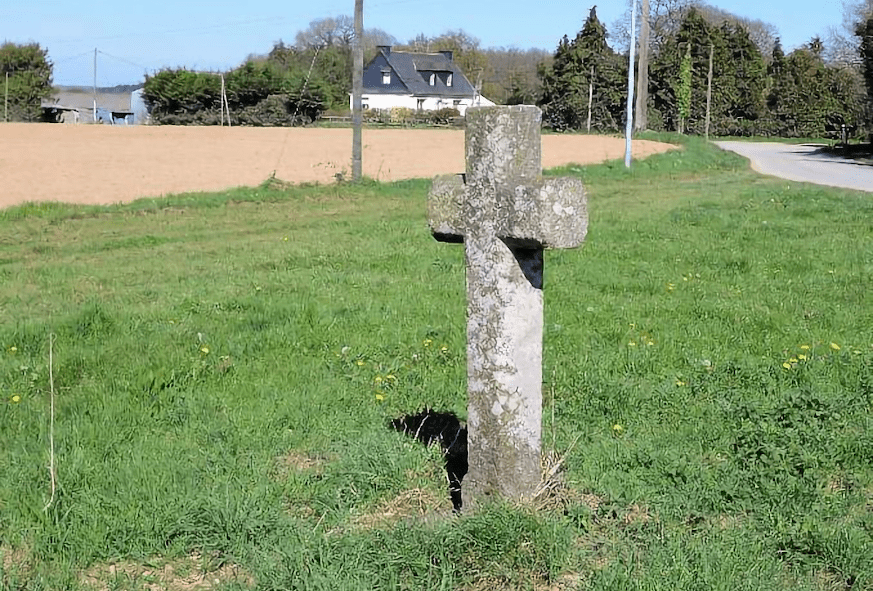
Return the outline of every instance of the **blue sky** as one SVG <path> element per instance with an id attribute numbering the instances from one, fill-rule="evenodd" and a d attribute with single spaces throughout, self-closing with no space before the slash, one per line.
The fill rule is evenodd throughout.
<path id="1" fill-rule="evenodd" d="M 88 85 L 92 84 L 94 49 L 98 48 L 97 81 L 99 87 L 140 82 L 144 73 L 177 66 L 206 70 L 225 70 L 242 63 L 250 53 L 267 53 L 275 41 L 293 42 L 296 33 L 316 18 L 354 13 L 354 0 L 246 0 L 239 2 L 188 0 L 153 0 L 149 1 L 97 0 L 68 4 L 44 0 L 10 0 L 0 7 L 0 39 L 20 43 L 35 41 L 46 47 L 55 66 L 55 83 Z M 629 5 L 629 0 L 552 0 L 544 3 L 528 0 L 469 0 L 465 3 L 428 0 L 364 0 L 365 26 L 382 29 L 404 42 L 421 33 L 431 36 L 459 28 L 480 39 L 482 47 L 554 48 L 564 33 L 572 37 L 581 28 L 592 4 L 597 3 L 598 15 L 610 30 Z M 714 0 L 709 3 L 736 14 L 774 24 L 787 51 L 808 41 L 817 34 L 826 39 L 829 26 L 838 26 L 842 19 L 841 0 Z"/>

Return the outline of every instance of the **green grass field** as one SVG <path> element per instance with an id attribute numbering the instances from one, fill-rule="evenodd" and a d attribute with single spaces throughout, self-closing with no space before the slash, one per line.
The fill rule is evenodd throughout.
<path id="1" fill-rule="evenodd" d="M 286 187 L 276 183 L 218 194 L 183 195 L 104 209 L 38 204 L 0 211 L 0 589 L 229 589 L 838 590 L 873 589 L 873 201 L 868 195 L 759 177 L 738 157 L 689 138 L 683 149 L 635 163 L 630 172 L 619 162 L 552 172 L 582 176 L 589 191 L 590 229 L 584 249 L 546 253 L 545 447 L 564 457 L 563 486 L 541 507 L 495 505 L 463 518 L 452 518 L 439 453 L 385 428 L 390 418 L 428 406 L 465 414 L 465 303 L 462 247 L 434 242 L 424 222 L 428 180 L 380 184 Z M 53 440 L 58 490 L 51 501 L 50 434 Z M 54 429 L 49 428 L 52 384 L 55 404 Z"/>

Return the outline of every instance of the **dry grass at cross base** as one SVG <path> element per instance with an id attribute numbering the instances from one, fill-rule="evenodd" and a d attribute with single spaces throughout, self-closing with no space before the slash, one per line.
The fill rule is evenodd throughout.
<path id="1" fill-rule="evenodd" d="M 352 129 L 74 125 L 9 123 L 0 126 L 0 145 L 5 146 L 0 158 L 0 175 L 3 179 L 0 208 L 32 201 L 53 201 L 84 204 L 109 204 L 184 192 L 217 191 L 240 186 L 256 186 L 271 177 L 294 183 L 334 183 L 337 173 L 349 177 Z M 464 171 L 464 131 L 439 129 L 365 129 L 363 133 L 363 175 L 383 182 L 456 173 Z M 574 135 L 546 135 L 542 137 L 543 167 L 549 168 L 572 163 L 586 165 L 624 157 L 625 140 L 617 137 Z M 632 146 L 634 159 L 676 148 L 669 144 L 637 139 Z"/>

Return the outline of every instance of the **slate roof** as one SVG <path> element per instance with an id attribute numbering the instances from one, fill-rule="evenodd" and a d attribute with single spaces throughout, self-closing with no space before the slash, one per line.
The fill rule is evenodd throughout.
<path id="1" fill-rule="evenodd" d="M 396 94 L 405 91 L 416 96 L 470 97 L 476 95 L 475 90 L 461 70 L 448 54 L 440 53 L 418 53 L 398 51 L 392 51 L 388 48 L 382 48 L 364 70 L 364 92 L 369 93 L 379 93 Z M 392 83 L 388 85 L 381 84 L 381 72 L 389 68 L 392 72 Z M 435 83 L 432 87 L 429 82 L 431 73 L 436 74 Z M 446 80 L 450 73 L 452 78 L 452 85 L 447 87 Z M 400 80 L 394 80 L 395 76 Z"/>

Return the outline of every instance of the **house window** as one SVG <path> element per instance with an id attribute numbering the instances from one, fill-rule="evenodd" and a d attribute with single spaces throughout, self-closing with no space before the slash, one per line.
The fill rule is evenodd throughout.
<path id="1" fill-rule="evenodd" d="M 382 84 L 385 85 L 389 85 L 391 82 L 391 74 L 390 70 L 383 70 L 382 73 Z"/>
<path id="2" fill-rule="evenodd" d="M 453 106 L 457 108 L 457 107 L 461 105 L 461 100 L 453 100 Z"/>
<path id="3" fill-rule="evenodd" d="M 447 76 L 446 82 L 446 86 L 451 87 L 453 84 L 453 74 L 451 73 L 450 72 Z"/>
<path id="4" fill-rule="evenodd" d="M 429 82 L 430 86 L 435 86 L 436 73 L 431 73 L 430 76 Z"/>
<path id="5" fill-rule="evenodd" d="M 417 110 L 420 111 L 424 110 L 425 99 L 417 99 Z"/>

